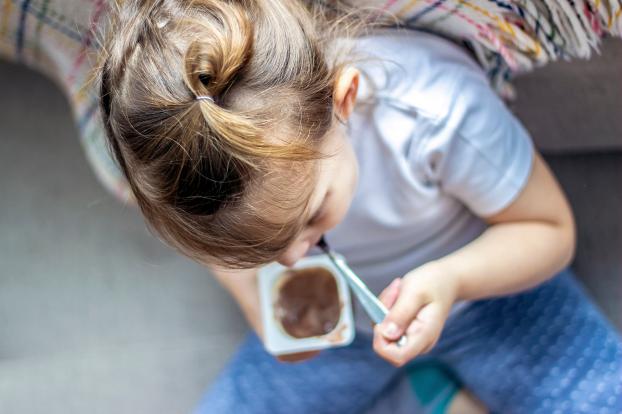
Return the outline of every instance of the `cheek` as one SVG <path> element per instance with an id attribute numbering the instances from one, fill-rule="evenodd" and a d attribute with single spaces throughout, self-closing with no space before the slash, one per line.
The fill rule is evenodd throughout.
<path id="1" fill-rule="evenodd" d="M 359 165 L 356 156 L 352 147 L 350 145 L 347 158 L 344 162 L 344 170 L 342 174 L 344 178 L 344 187 L 342 191 L 344 195 L 344 207 L 346 211 L 349 207 L 355 195 L 355 192 L 358 184 L 359 172 Z"/>
<path id="2" fill-rule="evenodd" d="M 349 181 L 350 196 L 351 200 L 354 196 L 354 194 L 358 184 L 359 174 L 359 164 L 355 154 L 353 150 L 351 152 L 351 159 L 349 164 L 350 166 L 350 183 Z"/>
<path id="3" fill-rule="evenodd" d="M 337 184 L 335 190 L 335 196 L 333 208 L 329 215 L 327 215 L 326 226 L 331 229 L 342 221 L 346 215 L 353 200 L 358 180 L 358 163 L 352 150 L 348 157 L 343 160 L 343 165 L 344 167 L 338 176 L 340 180 Z"/>

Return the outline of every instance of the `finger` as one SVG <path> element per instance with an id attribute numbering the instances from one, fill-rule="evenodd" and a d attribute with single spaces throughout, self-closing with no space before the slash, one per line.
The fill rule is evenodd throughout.
<path id="1" fill-rule="evenodd" d="M 396 342 L 386 339 L 379 328 L 374 333 L 373 347 L 375 352 L 394 366 L 399 367 L 408 362 L 410 353 L 407 352 L 408 348 L 415 345 L 409 342 L 403 347 L 398 346 Z"/>
<path id="2" fill-rule="evenodd" d="M 421 328 L 415 328 L 414 330 L 412 325 L 405 331 L 405 335 L 410 335 L 405 344 L 399 345 L 397 341 L 389 340 L 383 335 L 381 327 L 379 325 L 374 328 L 373 347 L 375 352 L 392 364 L 399 367 L 411 359 L 411 355 L 414 355 L 421 347 L 420 343 L 423 341 L 426 342 L 426 338 L 420 335 Z M 417 321 L 414 326 L 421 326 L 421 322 Z"/>
<path id="3" fill-rule="evenodd" d="M 429 352 L 436 344 L 442 333 L 442 332 L 446 318 L 446 313 L 437 303 L 432 303 L 421 309 L 417 316 L 416 320 L 421 322 L 425 327 L 432 339 L 425 348 L 421 350 L 421 353 Z"/>
<path id="4" fill-rule="evenodd" d="M 381 332 L 380 325 L 376 325 L 374 328 L 373 343 L 372 343 L 374 351 L 380 356 L 395 366 L 399 366 L 399 360 L 396 359 L 390 349 L 391 345 L 395 346 L 394 342 L 387 340 Z"/>
<path id="5" fill-rule="evenodd" d="M 418 312 L 425 304 L 424 297 L 420 292 L 411 291 L 402 288 L 394 305 L 390 308 L 389 312 L 381 324 L 383 334 L 387 339 L 395 341 L 402 335 L 411 322 L 416 316 Z"/>
<path id="6" fill-rule="evenodd" d="M 396 278 L 383 290 L 379 296 L 380 301 L 389 309 L 393 306 L 399 295 L 400 288 L 401 282 L 401 278 Z"/>
<path id="7" fill-rule="evenodd" d="M 374 348 L 378 354 L 391 363 L 399 367 L 405 364 L 425 351 L 425 350 L 435 339 L 431 331 L 419 320 L 414 320 L 408 328 L 405 333 L 408 337 L 408 340 L 404 346 L 398 346 L 396 342 L 389 341 L 380 334 Z"/>
<path id="8" fill-rule="evenodd" d="M 407 345 L 401 349 L 400 358 L 408 361 L 431 350 L 437 342 L 441 334 L 445 319 L 444 313 L 438 304 L 434 303 L 425 306 L 421 309 L 406 331 L 408 339 Z"/>
<path id="9" fill-rule="evenodd" d="M 436 344 L 440 336 L 446 317 L 441 307 L 435 303 L 433 303 L 423 307 L 408 327 L 405 333 L 408 338 L 407 343 L 401 347 L 394 342 L 386 339 L 379 328 L 375 331 L 374 342 L 374 349 L 378 354 L 391 363 L 399 367 L 420 355 L 430 351 Z"/>

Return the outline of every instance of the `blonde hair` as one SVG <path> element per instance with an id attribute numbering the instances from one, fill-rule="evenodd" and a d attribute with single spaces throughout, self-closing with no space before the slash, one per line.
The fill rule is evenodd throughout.
<path id="1" fill-rule="evenodd" d="M 274 260 L 302 230 L 301 208 L 307 209 L 315 174 L 315 160 L 324 156 L 319 150 L 319 145 L 333 123 L 333 84 L 345 62 L 338 62 L 333 40 L 351 25 L 344 19 L 336 22 L 335 16 L 344 16 L 337 1 L 329 8 L 319 2 L 313 6 L 293 0 L 119 0 L 112 3 L 111 18 L 99 73 L 101 107 L 111 151 L 129 183 L 134 196 L 150 227 L 174 248 L 197 261 L 235 267 L 251 267 Z"/>

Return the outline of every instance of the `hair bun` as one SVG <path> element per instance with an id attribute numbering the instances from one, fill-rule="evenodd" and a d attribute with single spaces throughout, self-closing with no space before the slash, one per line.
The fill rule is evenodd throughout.
<path id="1" fill-rule="evenodd" d="M 207 74 L 202 73 L 198 75 L 199 81 L 206 87 L 208 87 L 211 81 L 211 76 Z"/>
<path id="2" fill-rule="evenodd" d="M 249 60 L 251 54 L 253 34 L 250 18 L 247 12 L 239 4 L 220 1 L 202 1 L 200 7 L 210 18 L 191 21 L 193 37 L 184 55 L 186 83 L 195 96 L 205 95 L 216 96 L 226 91 Z"/>

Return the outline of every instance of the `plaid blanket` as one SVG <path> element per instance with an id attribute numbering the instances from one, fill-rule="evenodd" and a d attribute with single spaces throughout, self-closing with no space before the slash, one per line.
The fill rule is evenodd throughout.
<path id="1" fill-rule="evenodd" d="M 513 94 L 509 81 L 512 74 L 528 71 L 555 59 L 586 58 L 598 47 L 600 38 L 606 34 L 622 36 L 622 0 L 362 0 L 355 3 L 361 6 L 369 6 L 394 14 L 405 26 L 434 32 L 464 43 L 471 49 L 490 78 L 492 86 L 505 98 L 511 98 Z M 106 20 L 108 0 L 0 0 L 0 57 L 20 62 L 44 72 L 57 82 L 68 97 L 79 129 L 81 141 L 98 177 L 113 194 L 124 200 L 130 196 L 125 182 L 108 154 L 97 106 L 97 94 L 91 81 L 100 41 L 99 34 Z"/>

